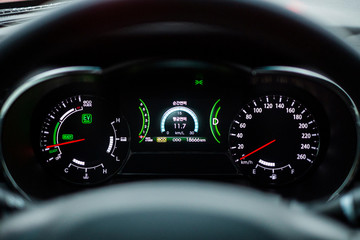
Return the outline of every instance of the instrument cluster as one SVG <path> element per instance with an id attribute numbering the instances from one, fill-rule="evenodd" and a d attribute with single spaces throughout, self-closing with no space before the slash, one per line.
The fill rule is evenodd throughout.
<path id="1" fill-rule="evenodd" d="M 319 198 L 331 198 L 344 189 L 354 175 L 358 160 L 359 117 L 355 105 L 343 89 L 333 81 L 315 72 L 300 68 L 277 66 L 252 68 L 225 63 L 221 64 L 183 60 L 162 60 L 164 61 L 131 63 L 107 69 L 95 67 L 68 67 L 49 70 L 30 78 L 15 90 L 4 105 L 1 116 L 2 144 L 2 163 L 9 179 L 26 197 L 47 198 L 92 187 L 99 187 L 103 185 L 154 177 L 203 178 L 240 184 L 278 193 L 285 197 L 303 200 L 313 200 Z"/>

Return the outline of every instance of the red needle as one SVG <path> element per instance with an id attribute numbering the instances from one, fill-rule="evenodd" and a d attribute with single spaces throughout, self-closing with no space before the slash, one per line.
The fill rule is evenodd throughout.
<path id="1" fill-rule="evenodd" d="M 262 149 L 275 142 L 277 140 L 275 139 L 262 146 L 253 151 L 246 155 L 240 158 L 240 160 L 241 160 L 249 156 Z"/>
<path id="2" fill-rule="evenodd" d="M 50 148 L 63 145 L 74 143 L 86 140 L 84 139 L 77 139 L 79 140 L 75 140 L 67 142 L 60 143 L 52 145 L 46 146 L 46 148 Z"/>

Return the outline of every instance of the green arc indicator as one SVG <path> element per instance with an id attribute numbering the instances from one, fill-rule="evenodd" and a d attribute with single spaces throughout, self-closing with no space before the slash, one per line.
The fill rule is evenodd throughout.
<path id="1" fill-rule="evenodd" d="M 220 137 L 221 135 L 218 128 L 218 122 L 219 124 L 218 115 L 221 108 L 220 106 L 217 106 L 220 101 L 220 99 L 218 99 L 213 106 L 210 115 L 210 121 L 209 119 L 210 129 L 212 134 L 215 140 L 219 143 L 221 143 L 220 142 L 217 137 L 217 136 Z"/>
<path id="2" fill-rule="evenodd" d="M 57 144 L 57 131 L 60 124 L 60 122 L 57 122 L 57 123 L 54 130 L 53 139 L 53 143 L 54 145 Z"/>
<path id="3" fill-rule="evenodd" d="M 150 125 L 150 115 L 148 109 L 146 105 L 142 99 L 138 99 L 140 100 L 140 104 L 139 109 L 141 113 L 142 117 L 142 126 L 140 131 L 139 134 L 140 141 L 138 142 L 140 143 L 144 140 L 148 133 Z"/>

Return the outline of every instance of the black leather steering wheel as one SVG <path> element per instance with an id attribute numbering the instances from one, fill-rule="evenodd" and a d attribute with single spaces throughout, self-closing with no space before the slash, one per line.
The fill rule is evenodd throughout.
<path id="1" fill-rule="evenodd" d="M 284 10 L 280 10 L 267 3 L 256 1 L 215 0 L 211 1 L 191 0 L 153 0 L 143 1 L 139 0 L 123 1 L 104 0 L 98 1 L 86 0 L 77 2 L 26 25 L 22 30 L 6 39 L 0 46 L 0 72 L 6 80 L 1 83 L 4 88 L 12 86 L 13 82 L 23 78 L 33 70 L 56 63 L 61 64 L 72 58 L 82 59 L 70 53 L 79 48 L 85 49 L 82 53 L 93 51 L 94 56 L 104 59 L 106 65 L 106 56 L 112 53 L 111 61 L 122 61 L 144 57 L 185 56 L 191 58 L 206 58 L 222 60 L 240 61 L 240 54 L 251 54 L 251 50 L 243 51 L 239 44 L 250 44 L 274 53 L 273 58 L 282 61 L 275 54 L 284 56 L 293 63 L 306 63 L 333 79 L 342 79 L 342 85 L 353 97 L 356 103 L 359 104 L 354 76 L 359 76 L 360 60 L 358 55 L 349 47 L 334 36 L 302 18 Z M 341 225 L 306 211 L 291 209 L 276 198 L 247 189 L 230 187 L 218 184 L 175 181 L 137 183 L 110 187 L 60 198 L 11 217 L 0 224 L 0 239 L 54 239 L 74 238 L 95 239 L 101 238 L 152 239 L 222 239 L 254 238 L 279 239 L 350 239 L 355 236 L 353 231 Z M 119 39 L 124 39 L 131 35 L 132 39 L 139 33 L 147 36 L 146 41 L 141 39 L 131 44 L 123 45 L 121 41 L 117 49 L 102 48 L 102 52 L 95 50 L 103 41 L 115 36 Z M 224 36 L 227 42 L 205 42 L 200 38 L 191 39 L 191 34 L 198 31 Z M 178 48 L 174 49 L 173 39 L 184 29 L 181 43 L 177 43 Z M 137 43 L 143 43 L 147 47 L 138 47 Z M 121 52 L 121 56 L 113 57 Z"/>
<path id="2" fill-rule="evenodd" d="M 309 211 L 290 209 L 275 196 L 268 195 L 245 188 L 237 188 L 220 184 L 190 181 L 153 181 L 151 182 L 133 183 L 122 186 L 114 186 L 73 196 L 60 198 L 7 220 L 0 226 L 0 238 L 5 240 L 14 239 L 66 239 L 183 239 L 294 239 L 352 239 L 354 232 L 339 224 L 328 219 L 315 215 Z"/>
<path id="3" fill-rule="evenodd" d="M 331 79 L 339 79 L 343 88 L 351 95 L 358 105 L 359 101 L 354 76 L 359 76 L 360 62 L 359 56 L 354 50 L 336 37 L 315 24 L 291 12 L 262 1 L 209 0 L 211 1 L 195 0 L 134 0 L 130 1 L 122 0 L 85 0 L 75 2 L 26 25 L 19 31 L 3 41 L 0 47 L 0 70 L 5 87 L 11 85 L 36 69 L 55 64 L 68 65 L 80 62 L 93 63 L 91 58 L 98 59 L 105 63 L 115 61 L 119 62 L 142 58 L 167 56 L 235 61 L 242 62 L 246 59 L 256 58 L 256 54 L 261 51 L 267 52 L 260 57 L 271 60 L 273 64 L 284 64 L 282 56 L 286 56 L 286 63 L 302 65 L 313 68 Z M 106 48 L 106 43 L 112 47 Z M 247 60 L 250 65 L 253 60 Z M 200 38 L 201 33 L 206 37 Z"/>

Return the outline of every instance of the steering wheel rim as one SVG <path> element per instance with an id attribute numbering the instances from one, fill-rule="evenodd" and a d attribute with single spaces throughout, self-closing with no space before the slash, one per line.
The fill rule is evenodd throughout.
<path id="1" fill-rule="evenodd" d="M 58 55 L 65 49 L 86 44 L 96 45 L 98 35 L 105 35 L 112 31 L 125 32 L 129 27 L 152 23 L 197 23 L 209 26 L 218 26 L 221 30 L 230 31 L 236 39 L 228 47 L 235 47 L 236 41 L 242 38 L 248 38 L 248 42 L 256 41 L 260 44 L 264 44 L 264 48 L 275 48 L 281 54 L 285 53 L 295 58 L 306 58 L 309 65 L 322 72 L 331 79 L 340 79 L 345 90 L 354 96 L 356 104 L 360 102 L 354 90 L 354 81 L 353 77 L 359 74 L 360 58 L 356 51 L 335 36 L 313 23 L 295 14 L 262 1 L 242 1 L 228 0 L 224 1 L 216 0 L 209 1 L 195 0 L 175 0 L 170 2 L 165 0 L 136 1 L 112 0 L 97 1 L 93 0 L 86 0 L 77 2 L 49 14 L 24 26 L 21 30 L 3 41 L 0 47 L 0 71 L 7 80 L 5 85 L 21 79 L 35 69 L 47 66 L 49 56 Z M 131 48 L 130 52 L 134 54 L 137 46 L 116 46 L 126 54 L 126 49 Z M 19 68 L 14 71 L 14 66 L 22 66 Z"/>
<path id="2" fill-rule="evenodd" d="M 238 239 L 241 235 L 249 239 L 351 239 L 353 231 L 333 221 L 316 215 L 303 209 L 293 209 L 288 207 L 276 197 L 249 189 L 236 187 L 217 183 L 194 181 L 168 181 L 155 181 L 132 183 L 125 185 L 117 185 L 60 198 L 49 202 L 35 208 L 12 217 L 1 223 L 0 232 L 0 238 L 5 240 L 14 239 L 19 239 L 25 236 L 29 239 L 65 239 L 69 238 L 84 239 L 97 239 L 101 238 L 112 239 L 189 239 Z"/>
<path id="3" fill-rule="evenodd" d="M 94 43 L 98 35 L 105 35 L 110 31 L 126 29 L 131 26 L 151 23 L 184 22 L 215 26 L 230 32 L 239 38 L 244 37 L 264 41 L 270 46 L 283 45 L 280 50 L 294 57 L 310 59 L 310 64 L 334 79 L 342 78 L 344 88 L 353 96 L 357 96 L 353 76 L 359 74 L 360 65 L 359 56 L 351 48 L 335 37 L 300 17 L 278 9 L 267 3 L 256 1 L 231 1 L 217 0 L 204 2 L 200 0 L 178 0 L 172 1 L 158 0 L 140 1 L 142 0 L 122 1 L 107 0 L 101 1 L 86 0 L 73 4 L 26 25 L 23 30 L 11 36 L 0 45 L 0 71 L 7 80 L 3 84 L 3 88 L 12 85 L 12 81 L 20 80 L 33 69 L 45 66 L 49 56 L 57 54 L 63 48 L 53 49 L 54 46 L 68 46 L 73 47 L 86 42 Z M 136 212 L 129 212 L 128 217 L 132 215 L 144 215 L 143 209 L 149 212 L 144 206 L 151 207 L 153 203 L 164 203 L 160 197 L 168 194 L 171 198 L 169 212 L 157 212 L 171 217 L 162 219 L 161 223 L 171 220 L 178 209 L 186 212 L 185 219 L 205 219 L 203 213 L 209 213 L 214 209 L 222 208 L 225 219 L 236 220 L 236 224 L 228 226 L 245 225 L 231 234 L 234 238 L 248 233 L 255 237 L 277 236 L 273 239 L 285 239 L 294 238 L 294 232 L 298 233 L 299 239 L 309 238 L 324 239 L 339 239 L 350 238 L 352 231 L 340 225 L 307 212 L 295 212 L 291 209 L 275 204 L 272 198 L 249 190 L 205 183 L 171 182 L 162 183 L 143 183 L 110 187 L 53 201 L 44 206 L 14 217 L 1 224 L 0 235 L 1 239 L 10 239 L 26 235 L 39 239 L 40 234 L 48 239 L 48 233 L 55 238 L 67 237 L 62 234 L 81 232 L 84 223 L 90 224 L 89 229 L 94 230 L 99 217 L 99 212 L 107 210 L 105 217 L 101 215 L 103 222 L 125 219 L 122 210 L 127 209 L 132 199 L 142 199 L 133 206 Z M 59 228 L 54 232 L 49 232 L 50 226 L 63 217 L 71 219 L 71 224 L 57 223 Z M 206 206 L 203 212 L 190 211 L 184 208 L 185 203 L 191 204 L 185 206 Z M 228 222 L 214 213 L 211 217 L 220 222 Z M 142 197 L 145 193 L 151 194 L 152 203 Z M 250 212 L 258 217 L 249 222 Z M 282 221 L 273 221 L 273 216 L 279 215 Z M 288 221 L 288 216 L 297 216 L 295 221 Z M 117 199 L 126 197 L 127 201 L 119 203 Z M 212 222 L 205 228 L 215 230 Z M 14 65 L 23 67 L 18 71 L 14 71 Z M 141 12 L 140 16 L 132 19 L 133 14 Z M 86 236 L 93 237 L 93 231 L 88 231 Z M 114 210 L 123 214 L 109 215 Z M 128 229 L 135 229 L 134 226 L 123 225 Z M 219 235 L 208 234 L 209 239 Z M 234 204 L 239 201 L 244 201 L 243 205 Z M 69 206 L 80 206 L 82 207 L 73 209 Z M 89 24 L 84 26 L 80 24 L 85 21 Z M 45 218 L 36 218 L 37 213 Z M 224 205 L 230 199 L 232 204 Z M 89 204 L 80 205 L 88 200 Z M 175 237 L 185 236 L 179 233 Z M 354 100 L 359 105 L 359 98 Z M 224 206 L 230 208 L 225 212 Z M 99 206 L 98 202 L 106 203 Z M 248 229 L 255 230 L 250 233 Z M 261 20 L 256 17 L 261 15 Z M 290 35 L 286 31 L 292 31 Z M 341 63 L 336 59 L 342 59 Z M 174 239 L 174 235 L 168 237 Z M 269 229 L 266 224 L 270 224 Z M 37 58 L 32 57 L 36 54 Z"/>

